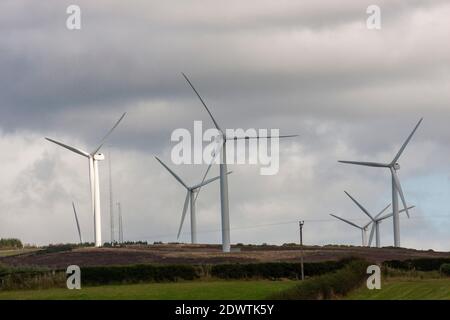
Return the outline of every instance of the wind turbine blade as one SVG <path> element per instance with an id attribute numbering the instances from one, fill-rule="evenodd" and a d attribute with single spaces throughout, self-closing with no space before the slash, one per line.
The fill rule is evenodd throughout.
<path id="1" fill-rule="evenodd" d="M 177 236 L 177 238 L 178 240 L 181 233 L 182 228 L 185 218 L 188 207 L 190 195 L 190 191 L 188 189 L 185 201 L 183 210 L 182 215 L 181 221 Z"/>
<path id="2" fill-rule="evenodd" d="M 359 229 L 361 229 L 363 228 L 359 226 L 352 222 L 345 219 L 332 214 L 329 214 L 332 216 L 342 221 L 355 227 Z"/>
<path id="3" fill-rule="evenodd" d="M 300 135 L 289 135 L 271 136 L 262 136 L 256 135 L 258 136 L 250 137 L 252 136 L 238 137 L 227 137 L 227 140 L 240 140 L 261 139 L 265 139 L 282 138 L 286 138 L 297 137 Z"/>
<path id="4" fill-rule="evenodd" d="M 375 222 L 372 226 L 370 234 L 368 246 L 370 247 L 373 239 L 374 233 L 376 226 Z"/>
<path id="5" fill-rule="evenodd" d="M 377 221 L 382 221 L 389 218 L 393 216 L 393 213 L 389 213 L 391 214 L 388 214 L 378 219 Z"/>
<path id="6" fill-rule="evenodd" d="M 178 175 L 177 175 L 166 165 L 157 157 L 155 155 L 155 159 L 167 170 L 168 170 L 175 179 L 179 182 L 187 189 L 189 189 L 189 188 Z"/>
<path id="7" fill-rule="evenodd" d="M 391 217 L 393 216 L 393 213 L 389 213 L 391 214 L 388 214 L 378 219 L 377 221 L 381 221 Z M 406 211 L 405 209 L 401 209 L 400 211 L 399 209 L 399 213 L 405 212 Z M 411 206 L 407 208 L 409 209 L 408 210 L 415 208 L 415 206 Z"/>
<path id="8" fill-rule="evenodd" d="M 57 141 L 49 138 L 44 138 L 49 141 L 65 148 L 73 152 L 78 154 L 89 158 L 90 157 L 89 153 L 86 152 L 80 149 L 73 147 L 67 145 Z"/>
<path id="9" fill-rule="evenodd" d="M 183 76 L 186 80 L 197 96 L 205 108 L 212 120 L 216 128 L 217 129 L 221 132 L 223 133 L 218 124 L 212 115 L 206 104 L 200 95 L 191 82 L 187 76 L 183 73 L 182 74 Z"/>
<path id="10" fill-rule="evenodd" d="M 213 158 L 206 171 L 200 184 L 201 185 L 203 185 L 210 170 L 212 165 L 215 161 L 217 157 L 221 152 L 223 147 L 223 143 L 227 143 L 222 141 L 215 152 Z M 195 196 L 194 202 L 196 202 L 202 188 L 202 186 L 200 186 L 200 187 L 197 191 L 196 195 Z"/>
<path id="11" fill-rule="evenodd" d="M 82 239 L 80 227 L 79 222 L 77 215 L 76 209 L 73 201 L 72 204 L 72 205 L 75 217 L 78 233 L 80 241 L 80 243 L 82 243 Z"/>
<path id="12" fill-rule="evenodd" d="M 374 220 L 378 220 L 376 219 L 379 218 L 391 205 L 392 204 L 388 204 L 386 207 L 375 216 Z"/>
<path id="13" fill-rule="evenodd" d="M 114 125 L 103 138 L 101 141 L 99 147 L 92 153 L 94 154 L 98 153 L 106 141 L 112 133 L 120 123 L 126 115 L 126 112 L 122 114 L 122 115 L 119 119 Z"/>
<path id="14" fill-rule="evenodd" d="M 205 186 L 221 178 L 219 177 L 221 176 L 218 176 L 207 180 L 202 183 L 196 185 L 191 188 L 193 189 L 197 189 L 201 187 Z M 227 175 L 231 174 L 232 172 L 233 171 L 229 171 L 228 173 L 227 171 Z"/>
<path id="15" fill-rule="evenodd" d="M 364 166 L 375 167 L 389 167 L 389 164 L 378 163 L 374 162 L 368 162 L 350 161 L 345 161 L 339 160 L 338 162 L 346 164 L 351 164 Z"/>
<path id="16" fill-rule="evenodd" d="M 406 202 L 402 189 L 400 182 L 396 173 L 394 169 L 391 167 L 392 176 L 393 176 L 396 188 L 399 194 L 404 206 L 408 219 L 410 216 L 408 211 L 408 207 L 406 203 Z"/>
<path id="17" fill-rule="evenodd" d="M 370 214 L 367 209 L 366 209 L 355 199 L 346 191 L 344 191 L 347 196 L 364 212 L 373 222 L 374 220 L 374 219 Z"/>
<path id="18" fill-rule="evenodd" d="M 398 160 L 409 142 L 416 131 L 423 120 L 423 118 L 421 118 L 414 128 L 413 130 L 404 143 L 397 154 L 394 158 L 391 164 L 395 164 Z"/>

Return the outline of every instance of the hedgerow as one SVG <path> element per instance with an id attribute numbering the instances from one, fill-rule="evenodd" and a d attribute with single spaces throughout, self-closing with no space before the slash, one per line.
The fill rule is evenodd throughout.
<path id="1" fill-rule="evenodd" d="M 359 287 L 367 277 L 366 271 L 369 264 L 367 261 L 360 260 L 356 260 L 351 262 L 343 268 L 335 272 L 327 274 L 306 280 L 294 287 L 268 297 L 268 299 L 279 300 L 315 300 L 330 299 L 339 296 L 343 296 L 347 294 L 351 291 Z"/>
<path id="2" fill-rule="evenodd" d="M 40 289 L 54 287 L 62 287 L 65 283 L 65 273 L 60 271 L 56 271 L 45 268 L 37 267 L 8 267 L 0 264 L 0 290 L 30 289 Z"/>
<path id="3" fill-rule="evenodd" d="M 115 283 L 128 283 L 151 282 L 170 282 L 180 280 L 193 280 L 200 277 L 195 266 L 187 265 L 133 265 L 131 266 L 111 266 L 89 267 L 81 268 L 81 275 L 82 283 L 88 285 L 99 285 Z"/>
<path id="4" fill-rule="evenodd" d="M 450 263 L 450 258 L 421 258 L 417 259 L 411 259 L 402 261 L 396 260 L 384 261 L 383 266 L 395 269 L 406 270 L 429 271 L 439 271 L 442 264 Z"/>

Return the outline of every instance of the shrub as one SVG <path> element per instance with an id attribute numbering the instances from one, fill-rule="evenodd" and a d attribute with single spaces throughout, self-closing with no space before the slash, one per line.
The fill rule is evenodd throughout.
<path id="1" fill-rule="evenodd" d="M 333 273 L 327 274 L 314 278 L 306 280 L 294 287 L 273 295 L 268 298 L 270 299 L 283 300 L 309 300 L 330 299 L 336 296 L 343 296 L 347 294 L 352 290 L 360 286 L 367 276 L 366 271 L 369 264 L 368 262 L 361 260 L 356 260 L 351 262 L 343 268 Z"/>
<path id="2" fill-rule="evenodd" d="M 446 263 L 442 264 L 440 268 L 440 272 L 441 274 L 446 276 L 450 276 L 450 263 Z"/>

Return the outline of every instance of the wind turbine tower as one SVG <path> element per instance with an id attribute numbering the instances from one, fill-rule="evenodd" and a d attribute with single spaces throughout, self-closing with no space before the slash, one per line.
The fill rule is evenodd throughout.
<path id="1" fill-rule="evenodd" d="M 108 164 L 110 165 L 108 166 L 109 172 L 109 198 L 110 228 L 110 237 L 111 245 L 114 245 L 115 240 L 114 231 L 115 233 L 114 216 L 113 193 L 112 174 L 111 156 L 112 158 L 111 151 L 109 153 Z"/>
<path id="2" fill-rule="evenodd" d="M 122 209 L 121 204 L 119 201 L 117 204 L 118 208 L 118 212 L 119 228 L 119 243 L 122 244 L 123 242 L 123 226 L 122 213 Z"/>

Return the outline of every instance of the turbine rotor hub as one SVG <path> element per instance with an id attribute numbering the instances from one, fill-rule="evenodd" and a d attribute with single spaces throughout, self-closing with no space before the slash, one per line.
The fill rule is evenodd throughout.
<path id="1" fill-rule="evenodd" d="M 395 163 L 393 167 L 395 171 L 396 170 L 399 170 L 400 168 L 400 167 L 399 163 Z"/>

